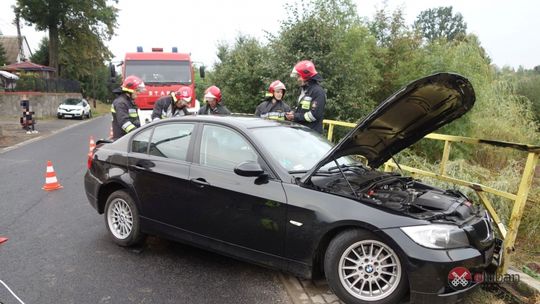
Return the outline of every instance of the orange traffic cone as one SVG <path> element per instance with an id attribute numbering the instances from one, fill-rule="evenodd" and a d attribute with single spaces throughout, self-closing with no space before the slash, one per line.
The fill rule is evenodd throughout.
<path id="1" fill-rule="evenodd" d="M 95 149 L 96 145 L 95 141 L 94 140 L 93 136 L 90 136 L 89 145 L 89 154 L 92 154 L 94 149 Z"/>
<path id="2" fill-rule="evenodd" d="M 9 239 L 5 237 L 0 237 L 0 244 L 5 242 Z"/>
<path id="3" fill-rule="evenodd" d="M 109 135 L 109 139 L 112 139 L 113 137 L 113 128 L 111 125 Z"/>
<path id="4" fill-rule="evenodd" d="M 63 188 L 58 181 L 51 161 L 48 161 L 47 164 L 46 174 L 46 178 L 45 185 L 41 188 L 44 190 L 49 191 L 56 190 L 62 188 Z"/>

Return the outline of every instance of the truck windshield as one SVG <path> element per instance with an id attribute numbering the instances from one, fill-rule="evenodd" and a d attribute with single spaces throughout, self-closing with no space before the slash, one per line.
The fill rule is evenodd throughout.
<path id="1" fill-rule="evenodd" d="M 191 73 L 191 67 L 188 61 L 155 60 L 128 60 L 126 62 L 125 71 L 126 75 L 135 75 L 139 77 L 147 84 L 157 83 L 180 84 L 192 84 Z"/>

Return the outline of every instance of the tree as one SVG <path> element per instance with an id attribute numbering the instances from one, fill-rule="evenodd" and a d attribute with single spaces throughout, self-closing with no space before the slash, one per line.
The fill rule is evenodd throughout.
<path id="1" fill-rule="evenodd" d="M 465 37 L 467 26 L 463 19 L 463 16 L 459 13 L 453 14 L 451 5 L 447 7 L 442 7 L 434 8 L 423 11 L 418 15 L 414 24 L 414 28 L 425 38 L 429 41 L 433 41 L 439 39 L 444 39 L 448 41 Z"/>
<path id="2" fill-rule="evenodd" d="M 49 42 L 48 38 L 44 37 L 43 37 L 37 49 L 30 58 L 31 62 L 46 66 L 50 65 L 49 64 Z"/>
<path id="3" fill-rule="evenodd" d="M 324 79 L 323 86 L 327 92 L 327 103 L 324 117 L 333 119 L 355 121 L 371 111 L 374 106 L 374 102 L 370 97 L 370 93 L 376 85 L 380 75 L 375 67 L 374 50 L 376 46 L 375 41 L 367 29 L 361 22 L 356 12 L 356 6 L 349 0 L 314 0 L 307 3 L 303 2 L 300 11 L 298 6 L 290 5 L 286 10 L 289 14 L 287 19 L 282 22 L 278 35 L 270 37 L 270 48 L 272 52 L 272 74 L 286 83 L 287 87 L 293 89 L 297 87 L 296 83 L 290 79 L 289 75 L 295 63 L 304 59 L 312 60 L 316 66 L 317 70 Z M 297 94 L 296 90 L 292 90 L 292 94 L 288 93 L 285 97 L 291 104 L 295 106 Z"/>
<path id="4" fill-rule="evenodd" d="M 60 38 L 62 35 L 67 38 L 72 37 L 79 31 L 84 32 L 86 41 L 78 41 L 79 46 L 84 45 L 86 49 L 89 44 L 98 44 L 104 40 L 109 40 L 112 36 L 116 27 L 117 9 L 109 4 L 107 0 L 90 0 L 86 1 L 70 0 L 51 0 L 47 1 L 37 0 L 18 0 L 14 9 L 15 13 L 27 21 L 30 25 L 34 24 L 38 30 L 48 30 L 49 34 L 49 62 L 51 67 L 55 68 L 57 73 L 60 71 L 59 60 L 59 54 Z M 102 49 L 96 50 L 96 55 L 106 59 L 107 53 L 99 53 Z"/>
<path id="5" fill-rule="evenodd" d="M 2 66 L 6 64 L 7 63 L 6 54 L 5 50 L 2 44 L 0 44 L 0 66 Z"/>
<path id="6" fill-rule="evenodd" d="M 215 65 L 214 70 L 210 76 L 211 82 L 219 87 L 222 93 L 223 99 L 228 107 L 234 112 L 253 113 L 256 107 L 263 97 L 263 92 L 272 79 L 270 71 L 269 52 L 268 48 L 262 45 L 254 38 L 243 36 L 238 36 L 233 46 L 222 44 L 218 46 L 218 52 L 217 56 L 220 62 Z"/>
<path id="7" fill-rule="evenodd" d="M 419 71 L 418 61 L 424 56 L 421 46 L 421 38 L 406 25 L 402 7 L 398 8 L 392 12 L 387 11 L 386 6 L 376 12 L 372 21 L 368 23 L 369 28 L 372 34 L 377 40 L 377 47 L 376 66 L 382 76 L 377 85 L 377 89 L 373 91 L 372 98 L 378 102 L 382 102 L 391 94 L 405 84 L 410 81 L 423 76 Z"/>

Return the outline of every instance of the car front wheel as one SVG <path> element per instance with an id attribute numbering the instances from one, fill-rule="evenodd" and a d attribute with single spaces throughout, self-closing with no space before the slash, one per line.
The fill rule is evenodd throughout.
<path id="1" fill-rule="evenodd" d="M 325 255 L 324 268 L 329 286 L 338 297 L 347 303 L 366 304 L 364 303 L 376 304 L 399 303 L 406 294 L 408 287 L 407 278 L 398 254 L 387 244 L 373 233 L 364 230 L 356 229 L 342 232 L 331 241 Z"/>
<path id="2" fill-rule="evenodd" d="M 119 190 L 114 192 L 108 197 L 105 209 L 105 219 L 106 225 L 115 243 L 121 246 L 130 246 L 138 244 L 144 239 L 144 234 L 141 233 L 140 228 L 140 222 L 138 210 L 131 196 L 125 190 Z"/>

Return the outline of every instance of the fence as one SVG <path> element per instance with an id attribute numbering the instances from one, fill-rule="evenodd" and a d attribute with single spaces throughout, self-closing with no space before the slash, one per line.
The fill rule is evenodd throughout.
<path id="1" fill-rule="evenodd" d="M 495 228 L 503 240 L 503 260 L 498 272 L 506 273 L 509 263 L 510 256 L 514 250 L 515 241 L 520 223 L 532 184 L 536 166 L 538 163 L 540 152 L 540 146 L 489 140 L 485 140 L 467 137 L 455 136 L 431 133 L 424 137 L 433 140 L 444 141 L 444 148 L 439 167 L 439 172 L 431 172 L 400 164 L 399 168 L 410 173 L 413 175 L 421 175 L 452 183 L 457 185 L 469 187 L 475 191 L 480 201 L 486 209 L 496 224 Z M 517 193 L 510 193 L 496 189 L 473 182 L 457 179 L 446 175 L 446 165 L 449 159 L 450 151 L 452 143 L 481 144 L 489 145 L 501 148 L 508 148 L 522 151 L 527 153 L 527 158 Z M 486 194 L 486 193 L 490 193 L 513 201 L 513 206 L 507 230 Z M 328 120 L 324 120 L 323 124 L 328 126 L 327 138 L 332 141 L 335 126 L 340 126 L 352 128 L 357 124 L 338 121 Z M 393 168 L 398 168 L 398 166 L 391 159 L 385 163 L 385 171 L 389 171 Z"/>
<path id="2" fill-rule="evenodd" d="M 7 91 L 14 92 L 30 91 L 35 92 L 54 92 L 71 93 L 69 92 L 77 93 L 81 92 L 81 86 L 79 82 L 74 80 L 70 80 L 57 78 L 53 78 L 49 79 L 33 77 L 22 77 L 15 82 L 10 84 L 5 90 Z"/>

